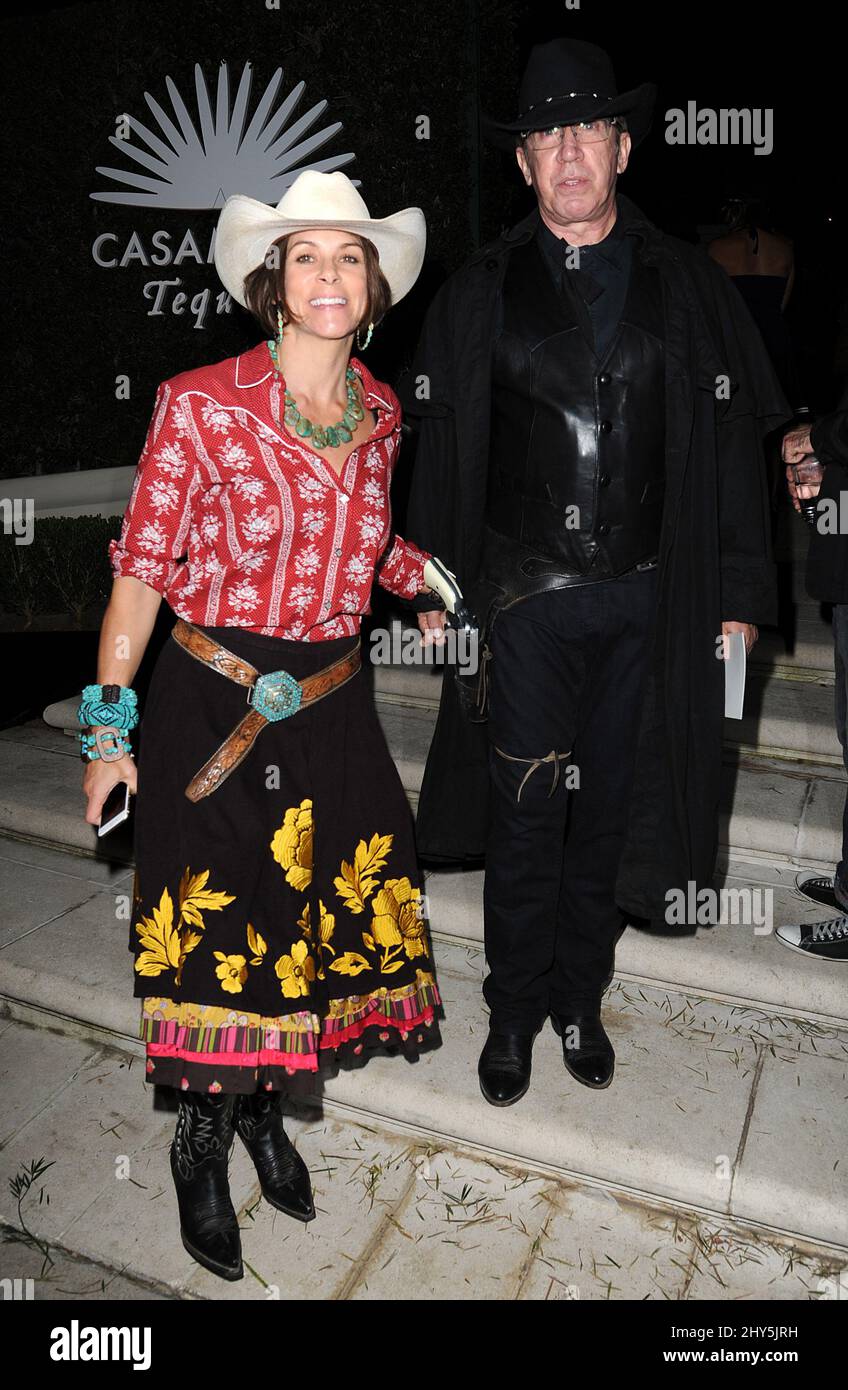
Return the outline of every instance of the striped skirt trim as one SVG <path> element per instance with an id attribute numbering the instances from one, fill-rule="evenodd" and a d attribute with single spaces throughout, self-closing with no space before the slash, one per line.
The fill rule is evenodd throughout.
<path id="1" fill-rule="evenodd" d="M 139 1034 L 146 1044 L 149 1072 L 151 1059 L 163 1057 L 224 1067 L 281 1066 L 290 1074 L 300 1070 L 317 1071 L 320 1051 L 355 1041 L 367 1028 L 382 1027 L 387 1030 L 381 1041 L 391 1041 L 392 1029 L 404 1042 L 412 1030 L 433 1027 L 434 1007 L 442 1002 L 432 974 L 419 969 L 415 983 L 393 990 L 383 987 L 366 996 L 353 996 L 335 1001 L 323 1019 L 307 1010 L 273 1018 L 212 1005 L 202 1005 L 155 997 L 143 997 Z M 416 1041 L 426 1041 L 423 1032 Z"/>

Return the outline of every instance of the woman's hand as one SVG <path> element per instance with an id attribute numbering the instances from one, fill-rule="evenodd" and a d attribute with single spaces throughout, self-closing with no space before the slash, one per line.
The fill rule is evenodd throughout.
<path id="1" fill-rule="evenodd" d="M 90 760 L 85 770 L 82 791 L 88 802 L 85 818 L 89 824 L 98 825 L 104 803 L 109 793 L 116 784 L 122 781 L 128 784 L 132 794 L 137 794 L 137 767 L 131 754 L 127 753 L 119 759 L 105 762 L 101 759 Z"/>
<path id="2" fill-rule="evenodd" d="M 434 611 L 421 612 L 417 614 L 418 624 L 422 634 L 422 646 L 434 644 L 443 645 L 445 640 L 444 633 L 446 614 L 444 610 L 432 610 Z"/>

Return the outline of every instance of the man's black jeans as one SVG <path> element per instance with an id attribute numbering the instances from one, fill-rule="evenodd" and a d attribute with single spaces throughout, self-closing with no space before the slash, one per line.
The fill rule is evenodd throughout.
<path id="1" fill-rule="evenodd" d="M 490 805 L 484 889 L 485 950 L 490 972 L 482 987 L 494 1026 L 530 1031 L 541 1025 L 549 1012 L 596 1010 L 613 966 L 615 944 L 625 920 L 614 899 L 614 885 L 625 834 L 646 667 L 655 613 L 657 569 L 536 595 L 498 614 L 493 626 L 489 720 Z"/>

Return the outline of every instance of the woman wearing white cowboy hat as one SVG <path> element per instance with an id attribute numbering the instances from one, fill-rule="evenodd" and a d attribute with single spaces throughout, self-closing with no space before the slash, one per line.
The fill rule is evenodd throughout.
<path id="1" fill-rule="evenodd" d="M 146 1079 L 176 1089 L 180 1110 L 171 1155 L 183 1243 L 196 1260 L 226 1279 L 243 1277 L 240 1235 L 227 1181 L 228 1152 L 237 1131 L 254 1159 L 263 1194 L 273 1206 L 305 1222 L 315 1215 L 308 1170 L 282 1129 L 280 1094 L 297 1070 L 317 1070 L 321 1053 L 361 1060 L 386 1047 L 414 1056 L 440 1040 L 434 1014 L 440 1000 L 420 892 L 411 814 L 360 667 L 359 632 L 374 576 L 398 597 L 413 599 L 435 578 L 430 555 L 392 533 L 389 488 L 401 435 L 396 394 L 351 353 L 354 336 L 373 327 L 412 286 L 422 266 L 426 225 L 418 207 L 375 220 L 345 175 L 304 171 L 274 209 L 240 194 L 227 200 L 218 223 L 214 261 L 227 291 L 257 317 L 268 339 L 247 352 L 162 382 L 119 539 L 109 545 L 115 583 L 100 638 L 99 685 L 85 688 L 79 721 L 85 726 L 87 820 L 96 824 L 107 792 L 121 779 L 136 793 L 134 890 L 129 936 L 146 1045 Z M 131 688 L 163 595 L 179 619 L 154 668 L 145 708 L 140 782 L 128 747 L 136 700 Z M 117 634 L 129 634 L 129 656 L 119 661 Z"/>

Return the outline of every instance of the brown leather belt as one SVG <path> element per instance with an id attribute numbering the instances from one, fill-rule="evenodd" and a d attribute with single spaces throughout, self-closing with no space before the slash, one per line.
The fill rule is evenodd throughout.
<path id="1" fill-rule="evenodd" d="M 194 803 L 213 792 L 244 759 L 261 729 L 269 722 L 276 722 L 319 700 L 349 680 L 361 667 L 361 642 L 344 657 L 299 681 L 283 670 L 262 675 L 249 663 L 236 656 L 195 626 L 179 618 L 171 632 L 172 637 L 194 658 L 232 680 L 247 687 L 247 700 L 250 710 L 188 784 L 184 793 Z"/>

